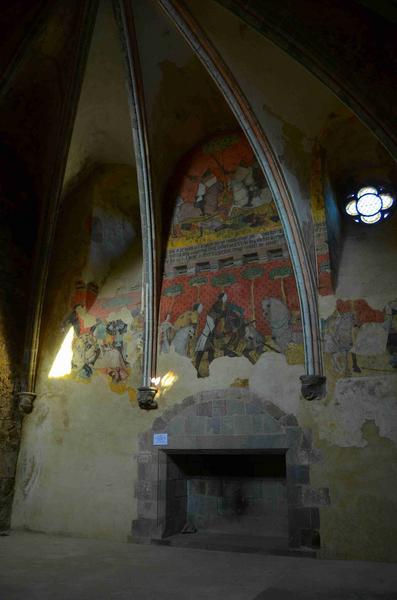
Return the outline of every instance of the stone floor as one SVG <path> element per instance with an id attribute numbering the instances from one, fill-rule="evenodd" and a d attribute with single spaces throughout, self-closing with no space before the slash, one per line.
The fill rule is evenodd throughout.
<path id="1" fill-rule="evenodd" d="M 7 600 L 236 600 L 397 600 L 397 569 L 395 564 L 315 560 L 308 558 L 233 553 L 160 546 L 151 546 L 64 537 L 24 532 L 12 532 L 10 536 L 0 538 L 0 600 Z"/>
<path id="2" fill-rule="evenodd" d="M 316 552 L 309 549 L 290 549 L 288 545 L 288 538 L 235 534 L 231 534 L 220 532 L 202 530 L 190 535 L 179 533 L 160 540 L 156 540 L 157 544 L 162 545 L 195 549 L 202 549 L 220 551 L 271 555 L 286 556 L 291 556 L 316 557 Z"/>

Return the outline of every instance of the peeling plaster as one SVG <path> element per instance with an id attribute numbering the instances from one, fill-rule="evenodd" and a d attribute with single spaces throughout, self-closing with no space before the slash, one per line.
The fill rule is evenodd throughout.
<path id="1" fill-rule="evenodd" d="M 319 313 L 321 318 L 326 319 L 331 316 L 334 312 L 336 308 L 336 302 L 337 298 L 333 295 L 323 296 L 319 295 L 318 299 L 319 307 Z"/>
<path id="2" fill-rule="evenodd" d="M 318 421 L 319 438 L 339 447 L 364 447 L 368 444 L 363 436 L 362 427 L 367 420 L 373 420 L 379 429 L 379 435 L 389 439 L 397 446 L 397 405 L 396 401 L 397 389 L 397 375 L 360 377 L 340 379 L 336 382 L 334 401 L 327 406 L 323 404 L 315 405 L 312 410 Z"/>
<path id="3" fill-rule="evenodd" d="M 189 395 L 203 391 L 221 387 L 233 387 L 237 378 L 242 381 L 248 380 L 250 389 L 262 398 L 269 400 L 287 413 L 297 414 L 299 406 L 300 383 L 299 376 L 303 374 L 304 365 L 288 365 L 283 355 L 270 352 L 263 354 L 254 366 L 243 357 L 224 357 L 216 358 L 211 364 L 209 378 L 197 378 L 197 372 L 189 359 L 172 352 L 168 354 L 159 354 L 158 371 L 160 376 L 170 371 L 175 371 L 176 360 L 178 367 L 178 378 L 174 386 L 159 399 L 161 406 L 165 406 L 172 399 L 172 403 L 179 402 Z"/>

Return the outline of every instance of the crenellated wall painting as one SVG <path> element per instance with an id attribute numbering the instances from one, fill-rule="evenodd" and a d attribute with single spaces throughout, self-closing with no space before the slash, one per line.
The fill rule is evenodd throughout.
<path id="1" fill-rule="evenodd" d="M 197 147 L 182 160 L 173 182 L 172 193 L 174 208 L 165 262 L 160 307 L 159 353 L 174 352 L 189 359 L 195 367 L 198 378 L 210 376 L 210 364 L 219 357 L 244 357 L 253 364 L 266 352 L 282 353 L 289 364 L 303 364 L 304 360 L 301 317 L 294 275 L 284 234 L 272 195 L 250 146 L 243 134 L 238 132 L 216 136 Z M 324 292 L 329 293 L 330 285 L 329 263 L 326 245 L 321 239 L 323 252 L 319 257 Z M 325 227 L 319 224 L 320 239 Z"/>

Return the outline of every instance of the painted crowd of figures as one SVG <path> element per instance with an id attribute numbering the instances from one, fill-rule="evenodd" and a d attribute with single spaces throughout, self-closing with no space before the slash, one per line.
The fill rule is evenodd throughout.
<path id="1" fill-rule="evenodd" d="M 274 205 L 272 196 L 258 165 L 246 167 L 241 166 L 225 181 L 221 181 L 209 170 L 200 180 L 193 202 L 186 201 L 181 194 L 177 196 L 173 218 L 172 236 L 181 237 L 189 231 L 197 231 L 201 237 L 206 233 L 219 234 L 220 238 L 224 232 L 241 230 L 245 227 L 265 227 L 269 229 L 269 225 L 279 224 L 279 219 Z M 259 207 L 268 207 L 265 212 L 254 210 Z"/>
<path id="2" fill-rule="evenodd" d="M 176 182 L 171 233 L 169 243 L 183 246 L 196 242 L 221 240 L 232 237 L 235 232 L 249 234 L 253 229 L 268 230 L 281 228 L 279 217 L 269 188 L 259 165 L 248 142 L 240 131 L 227 135 L 223 134 L 215 136 L 195 149 L 187 161 L 183 160 Z"/>
<path id="3" fill-rule="evenodd" d="M 227 292 L 221 292 L 203 317 L 204 305 L 199 302 L 173 320 L 169 312 L 159 326 L 159 340 L 160 352 L 164 354 L 173 353 L 189 358 L 194 366 L 198 377 L 208 377 L 211 362 L 220 357 L 245 357 L 254 365 L 264 352 L 271 351 L 285 354 L 292 345 L 302 345 L 302 334 L 294 325 L 295 316 L 280 299 L 266 296 L 261 302 L 262 315 L 269 327 L 271 335 L 267 336 L 258 331 L 255 321 L 246 317 L 244 309 L 229 300 Z M 338 309 L 323 324 L 323 351 L 331 357 L 331 368 L 342 377 L 356 375 L 368 370 L 397 369 L 397 299 L 387 303 L 382 311 L 374 311 L 362 300 L 343 302 L 338 301 Z M 77 307 L 69 314 L 63 326 L 72 325 L 74 329 L 72 371 L 79 379 L 90 380 L 95 371 L 104 373 L 115 383 L 123 382 L 133 373 L 139 381 L 142 348 L 142 316 L 140 311 L 132 311 L 131 324 L 119 319 L 108 320 L 97 318 L 95 325 L 84 327 L 84 309 Z M 376 364 L 375 359 L 380 359 L 380 366 Z M 359 309 L 366 306 L 366 313 Z"/>
<path id="4" fill-rule="evenodd" d="M 291 344 L 302 344 L 302 333 L 293 329 L 293 316 L 285 304 L 277 298 L 264 298 L 261 303 L 263 315 L 271 331 L 271 336 L 264 336 L 256 327 L 256 323 L 246 318 L 242 307 L 228 301 L 228 293 L 222 292 L 207 312 L 203 326 L 199 327 L 203 306 L 200 302 L 192 306 L 192 310 L 185 311 L 173 321 L 169 312 L 160 326 L 160 352 L 165 353 L 174 352 L 191 360 L 196 369 L 198 377 L 205 377 L 209 375 L 209 366 L 214 359 L 223 356 L 233 357 L 244 356 L 254 365 L 264 351 L 272 351 L 285 354 Z M 386 369 L 397 368 L 397 300 L 389 302 L 382 311 L 374 311 L 362 300 L 350 301 L 348 308 L 338 309 L 327 319 L 323 322 L 323 351 L 331 357 L 331 366 L 335 373 L 345 376 L 359 374 L 370 368 L 367 358 L 381 358 Z M 362 314 L 354 308 L 356 302 L 367 307 L 369 314 Z"/>
<path id="5" fill-rule="evenodd" d="M 139 377 L 142 349 L 142 316 L 140 311 L 132 311 L 132 322 L 129 324 L 120 319 L 109 320 L 97 318 L 94 326 L 84 327 L 84 315 L 85 309 L 76 306 L 64 322 L 64 327 L 69 324 L 73 326 L 75 336 L 73 343 L 72 371 L 78 378 L 89 381 L 96 370 L 108 375 L 113 383 L 119 383 L 125 381 L 133 370 Z M 130 332 L 131 351 L 127 353 L 126 334 Z M 128 354 L 134 358 L 131 365 Z"/>
<path id="6" fill-rule="evenodd" d="M 265 351 L 285 353 L 291 344 L 302 345 L 301 327 L 297 304 L 296 289 L 292 290 L 293 274 L 290 264 L 285 258 L 281 260 L 234 269 L 226 272 L 220 270 L 210 275 L 202 273 L 186 280 L 176 279 L 163 286 L 159 347 L 162 354 L 174 352 L 191 360 L 199 377 L 209 377 L 209 366 L 218 357 L 245 357 L 254 365 Z M 184 254 L 182 250 L 195 243 L 197 251 L 196 259 L 208 260 L 212 242 L 227 243 L 239 236 L 243 239 L 257 232 L 262 233 L 282 228 L 270 189 L 248 142 L 242 132 L 217 135 L 196 147 L 182 162 L 173 190 L 175 201 L 168 247 L 180 249 L 179 260 L 189 265 L 189 253 Z M 186 292 L 194 286 L 197 290 L 196 302 L 189 296 Z M 200 287 L 202 291 L 201 297 L 212 298 L 205 307 L 200 300 Z M 241 252 L 250 251 L 250 242 L 243 242 Z M 285 284 L 291 294 L 287 306 Z M 213 288 L 218 288 L 220 293 L 215 297 Z M 256 293 L 262 297 L 261 303 L 256 300 Z M 177 310 L 173 301 L 179 296 Z M 294 312 L 288 307 L 296 307 Z"/>
<path id="7" fill-rule="evenodd" d="M 164 353 L 175 352 L 182 356 L 190 358 L 196 369 L 198 377 L 205 377 L 209 375 L 209 366 L 214 359 L 223 356 L 234 357 L 245 356 L 251 363 L 255 364 L 263 352 L 270 350 L 280 353 L 284 353 L 289 345 L 302 343 L 302 334 L 293 330 L 291 313 L 285 304 L 277 298 L 264 298 L 261 304 L 264 317 L 268 323 L 271 330 L 271 340 L 258 331 L 255 321 L 246 318 L 243 308 L 229 301 L 227 293 L 222 291 L 207 313 L 203 327 L 199 328 L 200 317 L 204 306 L 200 303 L 193 305 L 192 310 L 185 311 L 172 322 L 171 314 L 167 313 L 165 319 L 160 325 L 160 352 Z"/>
<path id="8" fill-rule="evenodd" d="M 334 312 L 323 324 L 324 352 L 330 354 L 333 368 L 335 372 L 344 376 L 361 373 L 363 369 L 369 369 L 382 370 L 372 363 L 374 359 L 384 358 L 383 366 L 387 368 L 397 368 L 397 299 L 387 303 L 382 311 L 372 311 L 372 317 L 370 307 L 362 300 L 348 302 L 346 307 L 340 301 L 341 307 Z M 367 306 L 369 310 L 369 316 L 360 313 L 356 304 Z M 373 359 L 370 367 L 367 363 L 366 357 Z"/>

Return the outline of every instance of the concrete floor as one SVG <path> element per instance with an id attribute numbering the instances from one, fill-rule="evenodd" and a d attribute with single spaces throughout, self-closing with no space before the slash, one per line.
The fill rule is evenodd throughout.
<path id="1" fill-rule="evenodd" d="M 24 532 L 12 532 L 10 536 L 0 538 L 0 600 L 229 600 L 397 600 L 397 569 L 396 564 L 315 560 L 308 558 L 270 556 L 157 546 L 151 546 L 64 537 Z"/>

